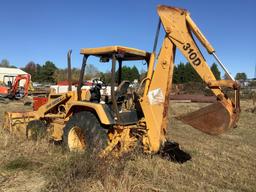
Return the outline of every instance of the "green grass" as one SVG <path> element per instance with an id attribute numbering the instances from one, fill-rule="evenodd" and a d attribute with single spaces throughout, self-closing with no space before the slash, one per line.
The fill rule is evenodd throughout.
<path id="1" fill-rule="evenodd" d="M 17 157 L 12 160 L 7 161 L 2 167 L 6 170 L 9 171 L 17 171 L 28 170 L 32 170 L 32 171 L 40 168 L 43 164 L 43 163 L 35 161 L 32 160 L 34 159 L 27 156 L 25 158 L 24 156 L 20 156 L 18 157 Z"/>
<path id="2" fill-rule="evenodd" d="M 33 162 L 23 157 L 19 157 L 15 159 L 10 161 L 9 162 L 5 164 L 4 168 L 8 170 L 18 170 L 18 169 L 22 170 L 31 169 L 33 164 Z"/>

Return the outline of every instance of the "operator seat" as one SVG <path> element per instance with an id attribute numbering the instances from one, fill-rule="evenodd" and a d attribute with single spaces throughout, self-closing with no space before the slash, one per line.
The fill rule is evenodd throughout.
<path id="1" fill-rule="evenodd" d="M 10 88 L 12 88 L 12 82 L 10 80 L 7 82 L 7 86 Z"/>
<path id="2" fill-rule="evenodd" d="M 115 96 L 117 103 L 123 102 L 127 93 L 127 91 L 130 85 L 130 82 L 126 80 L 125 80 L 121 82 L 118 87 L 116 91 L 114 92 L 116 93 Z"/>
<path id="3" fill-rule="evenodd" d="M 133 124 L 137 122 L 138 122 L 138 115 L 136 110 L 135 109 L 131 109 L 127 111 L 120 111 L 121 108 L 124 101 L 128 99 L 131 94 L 132 93 L 128 93 L 128 89 L 130 85 L 130 82 L 126 80 L 120 83 L 116 91 L 115 99 L 116 97 L 118 107 L 120 112 L 119 111 L 120 120 L 120 124 L 125 125 Z"/>
<path id="4" fill-rule="evenodd" d="M 90 92 L 91 96 L 90 101 L 95 103 L 99 103 L 101 98 L 101 94 L 100 91 L 102 87 L 101 84 L 97 83 L 99 84 L 94 85 L 90 90 Z"/>

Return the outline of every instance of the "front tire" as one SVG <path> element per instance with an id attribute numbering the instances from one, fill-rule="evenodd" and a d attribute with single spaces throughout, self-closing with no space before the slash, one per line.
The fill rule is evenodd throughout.
<path id="1" fill-rule="evenodd" d="M 104 149 L 107 145 L 107 131 L 103 128 L 102 127 L 98 119 L 95 115 L 95 114 L 89 111 L 80 111 L 82 112 L 75 113 L 70 119 L 67 123 L 63 130 L 63 142 L 66 147 L 71 151 L 77 151 L 82 152 L 86 150 L 88 150 L 92 152 L 98 152 Z"/>

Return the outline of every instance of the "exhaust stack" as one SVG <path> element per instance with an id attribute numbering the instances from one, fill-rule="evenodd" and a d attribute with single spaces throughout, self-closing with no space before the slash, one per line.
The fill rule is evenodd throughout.
<path id="1" fill-rule="evenodd" d="M 72 49 L 68 50 L 67 56 L 67 60 L 68 68 L 67 66 L 68 74 L 68 91 L 72 91 L 72 80 L 71 65 L 71 56 L 72 50 L 70 50 Z"/>

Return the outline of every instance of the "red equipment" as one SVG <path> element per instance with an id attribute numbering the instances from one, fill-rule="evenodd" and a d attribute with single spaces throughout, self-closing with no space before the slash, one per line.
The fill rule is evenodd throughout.
<path id="1" fill-rule="evenodd" d="M 39 107 L 40 107 L 46 103 L 47 103 L 48 99 L 47 97 L 34 97 L 33 100 L 33 110 L 36 111 L 37 111 Z"/>
<path id="2" fill-rule="evenodd" d="M 8 85 L 0 85 L 0 97 L 5 98 L 16 99 L 20 99 L 28 95 L 29 83 L 30 85 L 31 78 L 30 74 L 26 74 L 22 75 L 17 75 L 12 83 L 10 80 L 8 83 Z M 24 78 L 25 82 L 24 87 L 21 87 L 19 84 L 21 80 L 23 80 Z"/>

